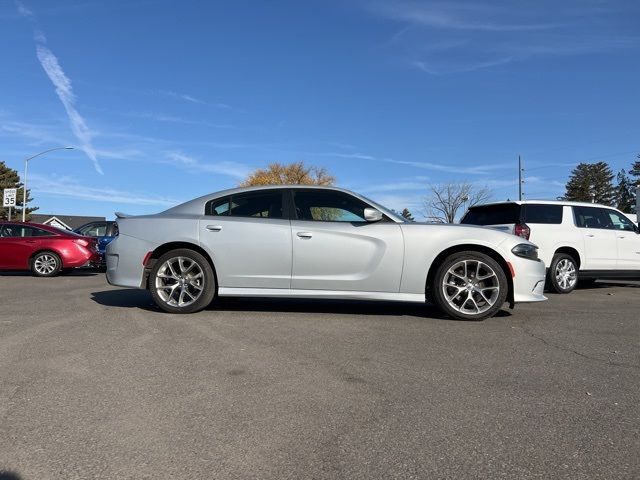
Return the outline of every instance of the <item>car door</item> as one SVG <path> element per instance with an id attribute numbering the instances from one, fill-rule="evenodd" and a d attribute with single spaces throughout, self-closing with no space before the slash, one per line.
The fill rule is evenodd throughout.
<path id="1" fill-rule="evenodd" d="M 283 191 L 279 189 L 266 189 L 229 196 L 207 202 L 205 214 L 199 222 L 199 233 L 200 243 L 211 256 L 215 266 L 219 287 L 248 288 L 267 288 L 290 289 L 292 259 L 291 230 L 290 221 L 285 213 Z"/>
<path id="2" fill-rule="evenodd" d="M 617 267 L 621 270 L 640 270 L 640 236 L 637 228 L 630 219 L 623 214 L 615 210 L 607 209 L 606 211 L 611 220 L 612 227 L 616 235 L 618 260 Z"/>
<path id="3" fill-rule="evenodd" d="M 386 217 L 375 223 L 366 222 L 363 209 L 371 207 L 365 201 L 341 191 L 326 189 L 300 189 L 291 191 L 295 209 L 292 221 L 293 263 L 291 289 L 378 292 L 398 292 L 401 278 L 404 250 L 402 233 L 399 225 Z"/>
<path id="4" fill-rule="evenodd" d="M 616 270 L 618 259 L 616 234 L 612 229 L 611 224 L 611 220 L 605 209 L 599 207 L 573 206 L 576 225 L 580 230 L 582 234 L 584 243 L 584 258 L 579 269 L 584 270 Z"/>
<path id="5" fill-rule="evenodd" d="M 29 260 L 31 256 L 36 250 L 40 242 L 38 236 L 34 236 L 34 229 L 28 226 L 13 224 L 5 224 L 0 231 L 0 268 L 7 269 L 29 269 Z"/>

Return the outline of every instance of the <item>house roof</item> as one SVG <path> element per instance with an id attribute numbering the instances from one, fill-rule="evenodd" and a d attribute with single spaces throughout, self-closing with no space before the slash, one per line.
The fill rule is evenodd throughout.
<path id="1" fill-rule="evenodd" d="M 31 214 L 31 221 L 35 223 L 45 224 L 49 224 L 57 220 L 57 222 L 67 227 L 72 230 L 77 228 L 87 223 L 98 221 L 106 221 L 105 217 L 76 216 L 70 215 L 39 214 L 38 214 Z"/>

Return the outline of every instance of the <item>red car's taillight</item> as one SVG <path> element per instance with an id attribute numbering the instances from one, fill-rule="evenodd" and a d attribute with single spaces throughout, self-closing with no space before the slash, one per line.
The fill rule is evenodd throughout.
<path id="1" fill-rule="evenodd" d="M 526 239 L 529 240 L 531 231 L 529 226 L 525 224 L 516 224 L 514 229 L 514 233 L 515 235 Z"/>
<path id="2" fill-rule="evenodd" d="M 79 245 L 84 247 L 88 247 L 90 244 L 90 242 L 84 239 L 74 239 L 73 242 Z"/>

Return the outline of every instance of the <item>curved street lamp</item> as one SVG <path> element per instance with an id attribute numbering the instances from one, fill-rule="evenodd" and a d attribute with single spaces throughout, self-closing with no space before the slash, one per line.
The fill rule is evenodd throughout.
<path id="1" fill-rule="evenodd" d="M 28 162 L 37 157 L 53 151 L 60 150 L 71 150 L 75 147 L 67 146 L 65 147 L 58 147 L 50 149 L 43 151 L 25 159 L 24 179 L 23 186 L 23 194 L 22 217 L 22 222 L 25 222 L 26 215 L 27 201 L 27 184 Z"/>

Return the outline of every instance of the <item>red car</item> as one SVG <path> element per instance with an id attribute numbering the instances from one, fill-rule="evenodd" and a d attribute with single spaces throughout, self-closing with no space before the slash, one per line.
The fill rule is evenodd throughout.
<path id="1" fill-rule="evenodd" d="M 0 270 L 31 270 L 35 276 L 48 277 L 54 276 L 60 273 L 68 273 L 75 268 L 100 262 L 100 255 L 97 248 L 97 243 L 94 238 L 82 236 L 71 232 L 40 224 L 16 222 L 0 222 Z"/>

